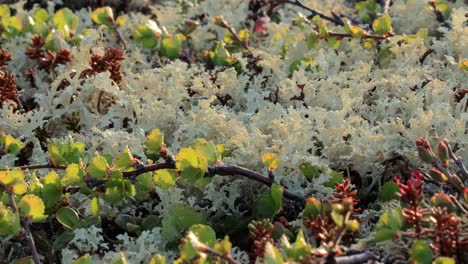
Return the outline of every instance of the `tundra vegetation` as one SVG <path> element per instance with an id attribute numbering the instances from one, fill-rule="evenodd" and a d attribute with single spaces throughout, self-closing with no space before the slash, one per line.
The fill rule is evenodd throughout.
<path id="1" fill-rule="evenodd" d="M 468 173 L 463 161 L 468 159 L 468 41 L 467 6 L 463 0 L 334 0 L 287 0 L 57 1 L 16 1 L 0 5 L 0 263 L 8 263 L 324 263 L 466 263 L 468 256 Z"/>

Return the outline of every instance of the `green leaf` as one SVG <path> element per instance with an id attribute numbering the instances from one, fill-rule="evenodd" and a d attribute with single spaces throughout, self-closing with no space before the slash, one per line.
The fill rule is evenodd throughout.
<path id="1" fill-rule="evenodd" d="M 280 161 L 277 155 L 276 155 L 272 153 L 264 153 L 262 157 L 262 161 L 265 166 L 267 166 L 269 171 L 273 171 L 279 167 Z"/>
<path id="2" fill-rule="evenodd" d="M 21 227 L 20 222 L 20 218 L 18 214 L 17 213 L 13 213 L 11 209 L 5 206 L 1 200 L 0 201 L 0 235 L 17 235 L 20 231 Z"/>
<path id="3" fill-rule="evenodd" d="M 156 185 L 164 189 L 168 189 L 170 187 L 174 186 L 176 181 L 176 174 L 174 170 L 172 169 L 161 169 L 163 170 L 159 170 L 155 171 L 153 179 L 155 185 Z"/>
<path id="4" fill-rule="evenodd" d="M 14 168 L 13 170 L 9 171 L 10 170 L 0 171 L 0 184 L 4 184 L 3 185 L 12 187 L 15 194 L 20 195 L 24 194 L 27 190 L 27 186 L 25 181 L 24 180 L 24 175 L 23 171 L 19 168 Z"/>
<path id="5" fill-rule="evenodd" d="M 92 12 L 91 17 L 93 21 L 94 22 L 99 25 L 104 25 L 109 26 L 109 27 L 113 25 L 114 17 L 112 8 L 108 6 L 103 6 L 105 7 L 101 7 L 97 8 Z"/>
<path id="6" fill-rule="evenodd" d="M 126 192 L 126 185 L 121 172 L 119 171 L 113 171 L 110 176 L 110 180 L 104 184 L 105 187 L 104 200 L 108 202 L 113 204 L 117 203 L 121 201 L 125 198 Z"/>
<path id="7" fill-rule="evenodd" d="M 208 168 L 208 163 L 205 157 L 198 155 L 196 151 L 191 148 L 182 148 L 176 156 L 176 167 L 180 172 L 182 177 L 192 183 L 199 179 L 203 177 Z"/>
<path id="8" fill-rule="evenodd" d="M 164 134 L 159 131 L 161 130 L 157 129 L 153 129 L 146 138 L 144 145 L 147 151 L 147 153 L 156 157 L 159 157 L 159 153 L 161 148 L 164 143 Z"/>
<path id="9" fill-rule="evenodd" d="M 335 188 L 335 184 L 338 183 L 343 183 L 344 179 L 343 175 L 336 171 L 332 170 L 330 173 L 330 178 L 328 182 L 324 183 L 324 186 L 331 188 Z"/>
<path id="10" fill-rule="evenodd" d="M 267 242 L 265 246 L 265 251 L 263 261 L 264 264 L 280 264 L 284 263 L 283 259 L 279 250 L 274 247 L 270 242 Z"/>
<path id="11" fill-rule="evenodd" d="M 360 225 L 358 220 L 354 219 L 350 220 L 349 220 L 346 225 L 346 229 L 351 232 L 355 232 L 359 231 Z"/>
<path id="12" fill-rule="evenodd" d="M 449 6 L 446 2 L 442 1 L 436 1 L 435 4 L 437 11 L 441 12 L 446 20 L 448 18 L 450 17 L 450 11 L 451 11 Z"/>
<path id="13" fill-rule="evenodd" d="M 318 34 L 314 32 L 311 32 L 308 36 L 306 41 L 309 48 L 312 49 L 316 48 L 320 39 Z"/>
<path id="14" fill-rule="evenodd" d="M 332 209 L 331 216 L 336 226 L 340 228 L 343 226 L 344 219 L 343 210 L 343 205 L 337 203 L 332 205 Z"/>
<path id="15" fill-rule="evenodd" d="M 290 246 L 286 236 L 283 236 L 281 240 L 283 241 L 283 250 L 288 261 L 292 261 L 299 262 L 305 257 L 309 255 L 312 251 L 312 247 L 307 243 L 304 237 L 302 230 L 299 230 L 299 232 L 296 238 L 294 245 Z"/>
<path id="16" fill-rule="evenodd" d="M 45 214 L 44 216 L 45 206 L 43 202 L 38 196 L 32 194 L 28 194 L 23 196 L 18 205 L 19 209 L 20 209 L 21 215 L 27 216 L 31 218 L 33 222 L 38 222 L 43 220 L 47 217 L 46 216 Z"/>
<path id="17" fill-rule="evenodd" d="M 189 229 L 189 231 L 192 231 L 198 238 L 201 242 L 209 246 L 209 247 L 213 247 L 216 241 L 216 234 L 215 232 L 210 226 L 201 224 L 196 224 L 198 225 L 192 225 Z"/>
<path id="18" fill-rule="evenodd" d="M 65 143 L 61 143 L 55 140 L 51 140 L 48 144 L 49 158 L 52 163 L 58 165 L 65 165 L 73 163 L 79 163 L 81 158 L 85 157 L 85 144 L 81 142 L 76 142 L 70 141 Z"/>
<path id="19" fill-rule="evenodd" d="M 322 172 L 323 171 L 321 167 L 315 165 L 311 165 L 311 164 L 307 162 L 299 165 L 299 168 L 307 179 L 312 180 L 315 178 L 318 178 Z"/>
<path id="20" fill-rule="evenodd" d="M 50 17 L 46 9 L 42 8 L 36 9 L 33 15 L 34 20 L 36 23 L 39 22 L 47 22 L 50 18 Z"/>
<path id="21" fill-rule="evenodd" d="M 391 32 L 392 29 L 391 24 L 391 19 L 389 15 L 390 14 L 385 14 L 385 15 L 378 18 L 374 21 L 372 27 L 377 34 L 383 35 L 388 33 Z"/>
<path id="22" fill-rule="evenodd" d="M 105 157 L 97 155 L 91 161 L 86 169 L 86 172 L 91 176 L 97 179 L 101 180 L 105 178 L 106 173 L 109 168 L 109 166 Z"/>
<path id="23" fill-rule="evenodd" d="M 233 61 L 232 62 L 231 56 L 229 52 L 225 47 L 225 46 L 224 42 L 216 42 L 213 51 L 210 51 L 210 57 L 211 61 L 214 66 L 224 66 L 228 67 L 232 65 Z"/>
<path id="24" fill-rule="evenodd" d="M 61 207 L 56 213 L 56 219 L 64 226 L 70 229 L 75 229 L 79 221 L 79 217 L 76 211 L 73 209 L 69 207 Z"/>
<path id="25" fill-rule="evenodd" d="M 93 264 L 93 261 L 89 253 L 86 253 L 86 254 L 82 256 L 73 262 L 71 263 L 74 264 Z"/>
<path id="26" fill-rule="evenodd" d="M 391 181 L 392 182 L 388 182 L 379 188 L 379 200 L 383 202 L 389 201 L 393 199 L 397 199 L 398 197 L 399 188 L 397 184 L 395 182 Z"/>
<path id="27" fill-rule="evenodd" d="M 0 22 L 2 22 L 2 25 L 6 19 L 7 20 L 10 16 L 11 15 L 9 6 L 7 4 L 4 4 L 0 5 L 0 20 L 1 18 Z"/>
<path id="28" fill-rule="evenodd" d="M 329 37 L 327 42 L 329 46 L 330 47 L 334 49 L 338 49 L 340 45 L 341 41 L 337 39 L 339 38 L 333 37 Z"/>
<path id="29" fill-rule="evenodd" d="M 322 202 L 313 197 L 310 197 L 306 199 L 306 204 L 303 213 L 303 217 L 306 218 L 316 217 L 321 214 L 322 208 Z"/>
<path id="30" fill-rule="evenodd" d="M 352 25 L 348 20 L 345 25 L 345 32 L 349 33 L 354 38 L 360 39 L 365 33 L 365 31 L 361 28 L 358 26 L 356 26 Z"/>
<path id="31" fill-rule="evenodd" d="M 166 264 L 166 260 L 165 256 L 161 256 L 160 254 L 155 254 L 150 260 L 149 264 Z"/>
<path id="32" fill-rule="evenodd" d="M 137 193 L 144 193 L 154 189 L 153 177 L 153 173 L 149 172 L 148 173 L 144 173 L 137 176 L 137 180 L 135 184 L 135 186 Z"/>
<path id="33" fill-rule="evenodd" d="M 92 215 L 96 217 L 100 216 L 99 215 L 100 210 L 99 201 L 98 197 L 94 197 L 91 201 L 90 203 L 90 207 Z"/>
<path id="34" fill-rule="evenodd" d="M 182 49 L 182 45 L 185 40 L 185 36 L 179 33 L 174 36 L 169 35 L 162 39 L 160 49 L 160 54 L 168 58 L 174 59 L 179 57 L 181 53 Z"/>
<path id="35" fill-rule="evenodd" d="M 128 23 L 127 18 L 123 15 L 119 16 L 115 19 L 117 20 L 115 21 L 117 26 L 119 27 L 124 26 Z"/>
<path id="36" fill-rule="evenodd" d="M 429 246 L 422 240 L 414 240 L 413 244 L 410 251 L 410 255 L 412 260 L 417 264 L 430 264 L 432 263 L 433 253 Z"/>
<path id="37" fill-rule="evenodd" d="M 207 141 L 203 139 L 197 139 L 192 143 L 190 147 L 200 156 L 202 156 L 207 160 L 208 164 L 214 164 L 217 159 L 217 155 L 218 157 L 216 146 L 211 142 Z"/>
<path id="38" fill-rule="evenodd" d="M 23 27 L 21 19 L 15 16 L 11 17 L 10 17 L 2 19 L 3 29 L 2 33 L 2 37 L 7 38 L 11 38 L 19 35 L 22 31 Z"/>
<path id="39" fill-rule="evenodd" d="M 62 32 L 66 38 L 70 37 L 70 32 L 74 32 L 78 28 L 79 22 L 79 17 L 74 14 L 73 11 L 68 8 L 63 8 L 54 13 L 53 22 L 57 27 L 58 31 Z"/>
<path id="40" fill-rule="evenodd" d="M 77 186 L 82 184 L 83 182 L 84 172 L 82 168 L 77 164 L 74 163 L 67 166 L 65 174 L 63 178 L 62 179 L 62 185 L 67 186 Z"/>
<path id="41" fill-rule="evenodd" d="M 10 154 L 15 155 L 25 146 L 21 141 L 17 140 L 10 135 L 6 134 L 0 137 L 0 144 L 3 145 L 6 152 Z"/>
<path id="42" fill-rule="evenodd" d="M 385 65 L 389 63 L 392 59 L 396 58 L 396 54 L 391 51 L 391 47 L 385 47 L 380 49 L 378 54 L 378 58 L 380 65 Z"/>
<path id="43" fill-rule="evenodd" d="M 196 224 L 206 224 L 206 216 L 203 214 L 198 212 L 191 207 L 185 204 L 175 204 L 171 209 L 169 213 L 164 215 L 162 222 L 162 234 L 164 238 L 171 242 L 176 241 L 179 237 L 181 231 L 192 226 Z"/>
<path id="44" fill-rule="evenodd" d="M 448 257 L 438 257 L 438 258 L 434 260 L 433 264 L 456 264 L 455 259 Z"/>
<path id="45" fill-rule="evenodd" d="M 391 239 L 394 237 L 403 226 L 403 218 L 401 209 L 393 209 L 385 212 L 380 216 L 379 220 L 376 225 L 375 242 L 379 242 Z"/>
<path id="46" fill-rule="evenodd" d="M 41 182 L 43 186 L 42 191 L 42 197 L 44 201 L 47 208 L 50 208 L 54 206 L 57 202 L 61 200 L 63 195 L 61 179 L 60 178 L 55 171 L 50 171 L 46 176 L 41 179 Z"/>
<path id="47" fill-rule="evenodd" d="M 133 36 L 136 41 L 141 43 L 144 48 L 153 48 L 158 44 L 158 40 L 162 33 L 161 29 L 160 29 L 155 21 L 151 20 L 150 20 L 144 24 L 137 26 L 137 27 L 133 32 Z"/>
<path id="48" fill-rule="evenodd" d="M 114 162 L 114 167 L 118 169 L 123 171 L 133 166 L 134 162 L 133 155 L 131 154 L 129 149 L 127 145 L 122 152 L 122 153 L 117 156 Z"/>
<path id="49" fill-rule="evenodd" d="M 265 219 L 271 219 L 278 213 L 282 206 L 282 200 L 283 188 L 277 184 L 273 184 L 269 190 L 261 195 L 254 204 L 253 210 L 253 214 L 255 218 L 260 220 Z"/>
<path id="50" fill-rule="evenodd" d="M 228 236 L 225 236 L 224 239 L 214 245 L 214 250 L 222 254 L 228 255 L 226 254 L 231 254 L 232 246 L 232 245 L 230 241 Z"/>

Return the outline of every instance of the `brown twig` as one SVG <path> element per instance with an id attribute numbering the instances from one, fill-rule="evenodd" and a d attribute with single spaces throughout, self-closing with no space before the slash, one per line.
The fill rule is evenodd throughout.
<path id="1" fill-rule="evenodd" d="M 324 14 L 305 5 L 300 1 L 298 0 L 293 1 L 289 0 L 282 0 L 278 3 L 283 4 L 289 4 L 297 6 L 302 8 L 312 13 L 308 18 L 310 18 L 317 15 L 318 16 L 321 18 L 331 22 L 337 25 L 342 26 L 344 25 L 344 22 L 337 16 L 332 17 L 325 15 Z"/>
<path id="2" fill-rule="evenodd" d="M 34 240 L 32 236 L 32 234 L 29 227 L 31 223 L 31 219 L 27 217 L 23 217 L 25 218 L 21 218 L 21 223 L 25 231 L 26 235 L 27 238 L 31 248 L 32 253 L 32 257 L 34 261 L 35 264 L 41 264 L 40 258 L 36 248 Z M 12 188 L 8 188 L 7 191 L 9 199 L 10 204 L 12 208 L 13 213 L 17 213 L 19 211 L 17 206 Z"/>
<path id="3" fill-rule="evenodd" d="M 446 139 L 443 140 L 446 145 L 448 150 L 449 156 L 455 163 L 457 166 L 459 170 L 458 172 L 464 177 L 466 178 L 464 179 L 468 178 L 468 172 L 463 162 L 463 159 L 460 157 L 455 156 L 454 152 L 451 147 L 450 148 L 449 141 Z"/>
<path id="4" fill-rule="evenodd" d="M 223 28 L 227 29 L 234 38 L 235 41 L 242 46 L 245 50 L 251 54 L 252 53 L 251 50 L 250 50 L 247 42 L 241 40 L 235 29 L 231 26 L 221 17 L 216 17 L 218 23 L 214 23 L 217 25 Z"/>
<path id="5" fill-rule="evenodd" d="M 435 50 L 433 49 L 428 49 L 428 51 L 427 49 L 419 60 L 419 63 L 422 65 L 427 57 L 431 54 L 434 53 Z"/>
<path id="6" fill-rule="evenodd" d="M 368 39 L 383 40 L 388 38 L 389 37 L 394 35 L 390 33 L 384 35 L 366 34 L 368 33 L 364 34 L 363 34 L 361 38 L 364 39 Z M 343 33 L 331 32 L 329 31 L 327 36 L 336 37 L 339 39 L 350 37 L 354 37 L 351 34 L 347 33 Z"/>
<path id="7" fill-rule="evenodd" d="M 218 257 L 223 259 L 230 264 L 241 264 L 233 258 L 230 254 L 228 255 L 224 255 L 213 249 L 203 245 L 202 245 L 200 246 L 199 246 L 198 250 L 204 253 Z"/>

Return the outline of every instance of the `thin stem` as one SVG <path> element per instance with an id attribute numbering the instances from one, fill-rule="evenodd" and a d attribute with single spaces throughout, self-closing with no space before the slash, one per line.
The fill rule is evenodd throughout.
<path id="1" fill-rule="evenodd" d="M 344 25 L 344 22 L 338 17 L 337 16 L 333 17 L 328 16 L 323 14 L 318 11 L 311 8 L 303 4 L 301 1 L 297 0 L 293 1 L 289 0 L 283 0 L 279 3 L 289 4 L 297 6 L 302 8 L 312 13 L 309 17 L 312 17 L 317 15 L 321 18 L 331 22 L 337 25 L 342 26 Z"/>
<path id="2" fill-rule="evenodd" d="M 378 35 L 372 34 L 365 34 L 360 38 L 364 39 L 368 39 L 383 40 L 393 35 L 393 34 Z M 351 34 L 347 33 L 343 33 L 331 32 L 329 30 L 328 35 L 329 36 L 340 38 L 354 37 Z"/>
<path id="3" fill-rule="evenodd" d="M 465 179 L 468 178 L 468 171 L 465 166 L 463 162 L 463 159 L 460 157 L 455 156 L 455 155 L 452 149 L 449 144 L 449 140 L 445 139 L 443 140 L 446 145 L 448 149 L 449 157 L 454 161 L 457 166 L 459 170 L 458 172 L 462 175 Z"/>
<path id="4" fill-rule="evenodd" d="M 26 170 L 41 169 L 54 169 L 65 170 L 66 168 L 66 166 L 57 166 L 50 163 L 46 163 L 48 164 L 43 164 L 27 165 L 15 167 L 16 168 L 18 168 L 22 170 Z M 0 171 L 5 171 L 10 170 L 9 168 L 0 168 Z"/>
<path id="5" fill-rule="evenodd" d="M 239 36 L 233 27 L 228 24 L 224 19 L 221 19 L 220 24 L 217 24 L 221 27 L 227 29 L 234 38 L 235 41 L 239 44 L 246 50 L 250 53 L 251 53 L 251 50 L 250 50 L 248 45 L 247 42 L 241 40 Z"/>
<path id="6" fill-rule="evenodd" d="M 30 229 L 31 220 L 29 218 L 25 218 L 25 220 L 21 222 L 23 222 L 23 226 L 25 230 L 26 234 L 26 236 L 30 245 L 32 253 L 32 256 L 35 264 L 41 264 L 40 258 L 35 245 L 35 241 L 34 240 L 31 232 Z"/>
<path id="7" fill-rule="evenodd" d="M 230 254 L 226 255 L 222 254 L 215 250 L 211 248 L 205 246 L 201 246 L 197 249 L 202 252 L 208 254 L 224 259 L 226 261 L 231 264 L 241 264 L 235 260 Z"/>
<path id="8" fill-rule="evenodd" d="M 29 227 L 30 223 L 30 219 L 26 217 L 25 218 L 21 217 L 21 223 L 23 227 L 25 230 L 26 236 L 30 245 L 32 253 L 32 256 L 35 264 L 41 264 L 40 258 L 36 248 L 35 243 L 33 238 Z M 8 188 L 7 191 L 9 199 L 9 200 L 13 213 L 17 213 L 18 217 L 19 216 L 18 209 L 12 188 Z"/>

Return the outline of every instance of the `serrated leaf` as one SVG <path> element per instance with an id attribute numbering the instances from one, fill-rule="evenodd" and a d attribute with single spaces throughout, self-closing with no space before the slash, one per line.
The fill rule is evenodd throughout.
<path id="1" fill-rule="evenodd" d="M 137 193 L 144 193 L 149 191 L 153 189 L 154 188 L 153 177 L 153 173 L 149 172 L 148 173 L 144 173 L 137 176 L 137 180 L 135 184 L 135 186 Z"/>
<path id="2" fill-rule="evenodd" d="M 23 29 L 23 25 L 21 19 L 15 16 L 14 16 L 2 19 L 3 29 L 2 33 L 2 37 L 7 38 L 11 38 L 19 35 Z"/>
<path id="3" fill-rule="evenodd" d="M 38 196 L 32 194 L 28 194 L 23 196 L 18 205 L 21 215 L 31 217 L 31 218 L 33 222 L 37 222 L 42 221 L 46 217 L 44 214 L 45 210 L 45 206 L 43 202 Z"/>
<path id="4" fill-rule="evenodd" d="M 95 9 L 91 14 L 92 19 L 96 24 L 101 25 L 112 26 L 113 24 L 114 19 L 113 12 L 112 8 L 108 6 L 103 6 L 105 7 L 100 7 Z"/>
<path id="5" fill-rule="evenodd" d="M 71 141 L 64 143 L 59 142 L 55 140 L 51 140 L 48 144 L 49 158 L 51 162 L 57 165 L 65 165 L 73 163 L 79 163 L 81 158 L 83 158 L 85 154 L 85 144 L 81 142 L 73 142 Z"/>
<path id="6" fill-rule="evenodd" d="M 198 237 L 199 241 L 209 246 L 209 247 L 213 247 L 216 241 L 216 234 L 215 232 L 210 226 L 201 224 L 196 224 L 198 225 L 193 225 L 188 229 L 192 232 Z"/>
<path id="7" fill-rule="evenodd" d="M 191 148 L 182 148 L 176 156 L 176 168 L 179 170 L 182 177 L 192 183 L 199 179 L 203 177 L 208 168 L 208 163 L 205 157 L 198 155 L 196 151 Z"/>
<path id="8" fill-rule="evenodd" d="M 47 22 L 50 18 L 50 17 L 46 9 L 42 8 L 38 8 L 40 9 L 35 10 L 33 16 L 35 22 Z"/>
<path id="9" fill-rule="evenodd" d="M 386 14 L 376 19 L 373 23 L 372 27 L 377 34 L 382 35 L 389 33 L 392 29 L 391 24 L 391 19 L 389 14 Z"/>
<path id="10" fill-rule="evenodd" d="M 261 195 L 254 204 L 253 210 L 253 214 L 255 218 L 260 220 L 265 219 L 271 219 L 278 213 L 282 206 L 282 200 L 283 188 L 277 184 L 273 184 L 269 190 Z"/>
<path id="11" fill-rule="evenodd" d="M 309 164 L 311 163 L 306 162 L 299 165 L 299 168 L 307 179 L 312 180 L 315 178 L 319 177 L 322 171 L 322 170 L 319 166 L 313 165 Z"/>
<path id="12" fill-rule="evenodd" d="M 66 38 L 70 37 L 70 33 L 75 31 L 78 27 L 79 23 L 79 17 L 74 14 L 73 11 L 68 8 L 63 8 L 54 13 L 53 22 L 57 27 L 58 31 L 60 31 Z"/>
<path id="13" fill-rule="evenodd" d="M 397 184 L 395 182 L 391 181 L 392 182 L 388 182 L 379 188 L 379 200 L 383 202 L 389 201 L 393 199 L 397 199 L 398 197 L 399 188 Z"/>
<path id="14" fill-rule="evenodd" d="M 100 216 L 99 215 L 100 209 L 99 203 L 99 199 L 96 197 L 95 197 L 91 200 L 90 204 L 91 214 L 96 217 Z"/>
<path id="15" fill-rule="evenodd" d="M 140 25 L 136 26 L 138 27 L 133 31 L 133 36 L 136 41 L 141 43 L 144 48 L 153 48 L 158 44 L 158 40 L 162 33 L 161 29 L 159 27 L 155 21 L 151 20 L 150 20 L 144 24 Z"/>
<path id="16" fill-rule="evenodd" d="M 166 36 L 166 37 L 162 39 L 160 49 L 160 54 L 165 57 L 173 59 L 177 58 L 180 56 L 182 49 L 183 41 L 185 41 L 185 36 L 179 33 L 174 36 Z"/>
<path id="17" fill-rule="evenodd" d="M 13 213 L 11 209 L 5 206 L 1 200 L 0 201 L 0 235 L 17 235 L 19 232 L 21 228 L 19 215 L 17 213 Z"/>
<path id="18" fill-rule="evenodd" d="M 161 130 L 157 129 L 153 129 L 148 135 L 145 140 L 144 145 L 146 149 L 148 154 L 158 157 L 161 148 L 164 143 L 164 134 L 159 131 Z"/>
<path id="19" fill-rule="evenodd" d="M 327 41 L 327 42 L 329 46 L 330 47 L 334 49 L 338 49 L 340 45 L 341 41 L 339 40 L 337 39 L 339 38 L 333 37 L 329 37 Z"/>
<path id="20" fill-rule="evenodd" d="M 431 249 L 428 244 L 422 240 L 414 240 L 410 252 L 411 259 L 417 264 L 430 264 L 432 263 L 433 253 Z"/>
<path id="21" fill-rule="evenodd" d="M 24 145 L 25 144 L 20 141 L 11 136 L 12 135 L 5 134 L 0 137 L 0 144 L 5 146 L 4 147 L 4 148 L 7 152 L 8 153 L 12 155 L 16 155 L 24 146 Z"/>
<path id="22" fill-rule="evenodd" d="M 274 171 L 279 166 L 280 162 L 278 156 L 272 153 L 264 153 L 262 157 L 262 161 L 265 166 L 267 166 L 268 170 L 270 171 Z"/>
<path id="23" fill-rule="evenodd" d="M 106 158 L 102 156 L 96 155 L 90 162 L 87 168 L 86 167 L 86 172 L 91 176 L 97 179 L 102 180 L 106 174 L 108 167 L 109 167 Z"/>
<path id="24" fill-rule="evenodd" d="M 114 167 L 122 171 L 127 169 L 133 166 L 134 163 L 133 156 L 130 152 L 130 151 L 127 145 L 124 150 L 117 156 L 114 162 Z"/>
<path id="25" fill-rule="evenodd" d="M 375 242 L 379 242 L 392 239 L 398 232 L 403 226 L 403 218 L 401 209 L 393 209 L 385 212 L 380 216 L 379 220 L 376 225 Z"/>
<path id="26" fill-rule="evenodd" d="M 205 139 L 197 139 L 192 143 L 190 147 L 200 156 L 202 156 L 207 160 L 208 164 L 213 164 L 217 159 L 217 151 L 216 147 L 212 142 L 204 140 Z"/>
<path id="27" fill-rule="evenodd" d="M 61 207 L 56 213 L 56 219 L 64 226 L 70 229 L 75 229 L 79 221 L 79 217 L 76 211 L 73 209 L 69 207 Z"/>
<path id="28" fill-rule="evenodd" d="M 81 185 L 83 182 L 84 172 L 82 168 L 77 164 L 74 163 L 67 166 L 65 174 L 63 178 L 62 179 L 62 185 L 67 186 L 74 186 Z"/>
<path id="29" fill-rule="evenodd" d="M 125 186 L 123 181 L 112 180 L 105 183 L 105 187 L 104 200 L 110 203 L 114 204 L 119 202 L 123 200 L 125 196 Z"/>
<path id="30" fill-rule="evenodd" d="M 174 186 L 176 181 L 176 174 L 173 169 L 161 169 L 163 170 L 159 170 L 155 171 L 153 178 L 154 184 L 164 189 L 168 189 L 170 187 Z"/>
<path id="31" fill-rule="evenodd" d="M 180 232 L 186 228 L 188 228 L 196 224 L 206 224 L 206 216 L 187 205 L 183 204 L 176 204 L 170 209 L 169 213 L 165 214 L 162 223 L 162 234 L 164 238 L 171 242 L 176 241 L 179 237 Z"/>
<path id="32" fill-rule="evenodd" d="M 40 180 L 43 186 L 42 191 L 42 197 L 44 200 L 46 207 L 49 208 L 53 207 L 57 202 L 61 200 L 63 194 L 61 180 L 60 178 L 55 171 L 52 171 Z"/>

